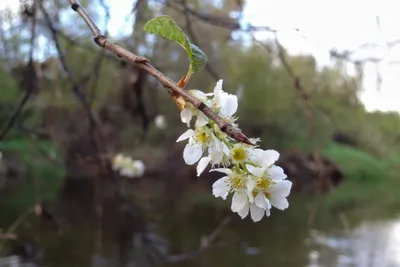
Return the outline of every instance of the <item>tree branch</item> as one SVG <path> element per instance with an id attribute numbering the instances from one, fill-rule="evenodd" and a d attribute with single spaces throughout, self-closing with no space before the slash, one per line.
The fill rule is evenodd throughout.
<path id="1" fill-rule="evenodd" d="M 12 114 L 7 122 L 5 123 L 0 132 L 0 141 L 4 138 L 15 123 L 22 110 L 35 90 L 36 86 L 36 77 L 35 68 L 33 60 L 34 49 L 35 45 L 34 45 L 36 34 L 36 11 L 35 11 L 32 18 L 30 44 L 29 61 L 25 68 L 22 78 L 26 83 L 26 88 L 21 88 L 26 91 L 26 92 L 20 101 L 17 107 Z M 33 8 L 36 9 L 35 3 L 37 2 L 33 2 Z"/>
<path id="2" fill-rule="evenodd" d="M 102 34 L 100 30 L 83 7 L 80 4 L 78 0 L 67 0 L 70 2 L 72 9 L 78 13 L 82 17 L 89 27 L 93 34 L 95 43 L 99 46 L 113 52 L 118 56 L 126 59 L 140 68 L 144 70 L 154 77 L 165 87 L 170 90 L 175 94 L 183 97 L 187 101 L 204 113 L 207 117 L 215 122 L 219 128 L 229 136 L 237 141 L 252 145 L 254 144 L 237 128 L 231 125 L 213 111 L 201 101 L 183 89 L 179 87 L 176 83 L 152 66 L 147 58 L 135 55 L 135 54 L 125 49 L 120 46 L 109 41 L 106 36 Z"/>

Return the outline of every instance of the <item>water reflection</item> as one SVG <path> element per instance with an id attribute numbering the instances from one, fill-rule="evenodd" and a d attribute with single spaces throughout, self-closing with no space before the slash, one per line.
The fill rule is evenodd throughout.
<path id="1" fill-rule="evenodd" d="M 91 182 L 70 180 L 65 186 L 58 201 L 48 208 L 54 224 L 46 223 L 46 220 L 34 217 L 18 229 L 20 240 L 15 243 L 10 242 L 9 255 L 20 254 L 27 260 L 37 263 L 37 266 L 78 267 L 94 267 L 169 266 L 173 267 L 214 266 L 325 267 L 400 267 L 400 220 L 394 219 L 387 221 L 371 221 L 352 215 L 352 211 L 345 211 L 351 220 L 340 219 L 341 211 L 337 212 L 320 210 L 313 227 L 319 230 L 310 230 L 308 224 L 309 218 L 308 203 L 315 200 L 305 200 L 291 199 L 291 207 L 284 212 L 274 211 L 273 216 L 258 223 L 254 223 L 250 220 L 242 220 L 230 211 L 228 202 L 224 207 L 219 206 L 222 202 L 211 197 L 205 200 L 195 198 L 193 194 L 179 196 L 177 192 L 173 193 L 172 201 L 166 201 L 163 197 L 146 198 L 150 188 L 157 188 L 157 195 L 161 195 L 163 191 L 170 192 L 170 187 L 155 186 L 155 182 L 151 180 L 150 187 L 138 188 L 139 184 L 132 184 L 136 191 L 144 194 L 128 195 L 126 199 L 117 198 L 107 183 L 100 195 Z M 0 201 L 0 228 L 5 228 L 14 220 L 16 211 L 8 203 Z M 226 218 L 230 219 L 213 241 L 213 245 L 205 249 L 200 249 L 205 236 L 210 236 Z M 101 207 L 101 213 L 97 213 L 98 207 Z"/>
<path id="2" fill-rule="evenodd" d="M 400 266 L 400 219 L 390 221 L 386 221 L 364 222 L 353 229 L 345 231 L 335 231 L 328 234 L 314 230 L 310 231 L 310 236 L 305 242 L 310 248 L 308 255 L 309 261 L 308 267 L 336 266 L 339 267 L 393 267 Z"/>

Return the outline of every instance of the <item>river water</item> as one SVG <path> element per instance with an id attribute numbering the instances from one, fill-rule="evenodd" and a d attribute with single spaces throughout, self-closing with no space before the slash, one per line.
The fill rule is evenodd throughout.
<path id="1" fill-rule="evenodd" d="M 315 212 L 311 221 L 309 205 L 313 200 L 299 200 L 292 198 L 290 208 L 283 212 L 273 210 L 271 217 L 258 223 L 240 219 L 229 210 L 229 205 L 220 206 L 222 200 L 193 204 L 182 209 L 179 204 L 151 208 L 139 206 L 142 211 L 131 213 L 127 212 L 131 207 L 108 200 L 103 201 L 102 219 L 100 221 L 83 201 L 70 205 L 72 197 L 66 203 L 53 206 L 51 210 L 53 218 L 38 218 L 33 215 L 17 229 L 20 241 L 9 241 L 1 253 L 5 256 L 22 254 L 26 261 L 35 263 L 34 266 L 75 267 L 91 266 L 96 267 L 167 266 L 239 266 L 306 267 L 400 267 L 400 218 L 396 217 L 396 211 L 385 212 L 385 218 L 378 214 L 371 216 L 362 215 L 353 209 Z M 5 220 L 7 214 L 3 209 L 0 218 L 0 229 L 5 229 L 11 220 Z"/>

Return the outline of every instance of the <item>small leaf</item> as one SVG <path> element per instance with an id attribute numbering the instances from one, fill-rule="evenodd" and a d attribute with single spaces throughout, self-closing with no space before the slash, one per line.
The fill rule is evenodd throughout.
<path id="1" fill-rule="evenodd" d="M 196 72 L 204 67 L 207 61 L 207 58 L 204 52 L 197 46 L 193 44 L 191 44 L 192 53 L 191 64 L 191 68 L 193 72 Z"/>
<path id="2" fill-rule="evenodd" d="M 149 33 L 155 34 L 177 43 L 183 47 L 186 51 L 188 55 L 190 62 L 190 71 L 196 72 L 203 68 L 207 62 L 207 58 L 205 54 L 200 48 L 193 44 L 191 44 L 188 38 L 182 29 L 178 26 L 176 24 L 173 18 L 165 15 L 166 16 L 160 16 L 148 21 L 144 27 L 144 30 Z"/>

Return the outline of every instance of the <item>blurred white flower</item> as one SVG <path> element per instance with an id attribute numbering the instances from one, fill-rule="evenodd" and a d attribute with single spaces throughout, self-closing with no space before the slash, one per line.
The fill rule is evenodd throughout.
<path id="1" fill-rule="evenodd" d="M 145 170 L 145 166 L 143 162 L 139 160 L 133 160 L 129 157 L 123 156 L 122 154 L 118 154 L 113 158 L 112 165 L 114 171 L 119 171 L 121 175 L 133 178 L 134 177 L 138 177 L 143 176 Z"/>
<path id="2" fill-rule="evenodd" d="M 156 116 L 154 121 L 157 128 L 161 129 L 165 129 L 167 126 L 166 119 L 164 115 L 159 114 L 159 115 Z"/>

